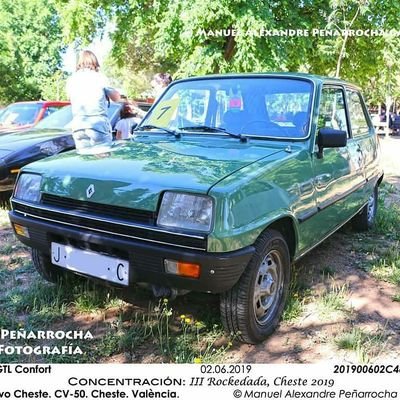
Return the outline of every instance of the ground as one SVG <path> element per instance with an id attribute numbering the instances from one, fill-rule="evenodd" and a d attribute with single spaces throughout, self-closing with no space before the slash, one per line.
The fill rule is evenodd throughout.
<path id="1" fill-rule="evenodd" d="M 5 212 L 0 213 L 0 326 L 8 329 L 45 330 L 89 330 L 95 338 L 87 341 L 83 340 L 67 343 L 80 346 L 84 354 L 79 356 L 37 356 L 0 355 L 0 362 L 105 362 L 109 363 L 199 362 L 285 363 L 344 362 L 383 362 L 400 358 L 400 254 L 398 225 L 400 221 L 400 137 L 380 138 L 385 175 L 377 226 L 371 233 L 356 233 L 347 225 L 294 265 L 290 298 L 282 321 L 276 332 L 261 345 L 245 345 L 223 334 L 218 315 L 218 296 L 191 294 L 169 301 L 155 301 L 147 292 L 139 289 L 130 299 L 132 305 L 120 300 L 121 294 L 76 280 L 58 286 L 45 283 L 33 269 L 28 250 L 13 237 Z M 50 340 L 45 343 L 60 344 Z M 45 344 L 41 340 L 32 343 Z"/>

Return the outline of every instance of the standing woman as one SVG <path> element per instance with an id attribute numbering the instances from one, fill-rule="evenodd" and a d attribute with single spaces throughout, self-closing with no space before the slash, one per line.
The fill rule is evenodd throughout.
<path id="1" fill-rule="evenodd" d="M 109 86 L 108 79 L 99 71 L 100 67 L 97 58 L 94 53 L 88 50 L 83 50 L 79 55 L 76 67 L 76 72 L 67 80 L 67 90 L 71 103 L 73 117 L 72 124 L 73 136 L 77 151 L 99 144 L 110 144 L 112 140 L 112 131 L 109 120 L 107 116 L 107 110 L 109 99 L 113 101 L 118 101 L 120 97 L 119 92 Z"/>

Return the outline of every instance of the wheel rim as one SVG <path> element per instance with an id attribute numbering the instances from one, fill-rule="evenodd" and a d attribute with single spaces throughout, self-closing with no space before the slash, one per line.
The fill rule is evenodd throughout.
<path id="1" fill-rule="evenodd" d="M 375 214 L 375 192 L 369 197 L 368 201 L 367 210 L 367 218 L 369 223 L 371 223 L 373 221 Z"/>
<path id="2" fill-rule="evenodd" d="M 272 249 L 264 258 L 259 267 L 255 283 L 253 304 L 255 317 L 256 321 L 261 325 L 265 324 L 274 313 L 278 305 L 282 293 L 283 281 L 283 269 L 282 260 L 279 252 Z"/>

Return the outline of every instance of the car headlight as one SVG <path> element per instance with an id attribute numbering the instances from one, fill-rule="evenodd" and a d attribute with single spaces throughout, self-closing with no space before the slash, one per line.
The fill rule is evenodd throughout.
<path id="1" fill-rule="evenodd" d="M 165 192 L 161 204 L 157 221 L 157 225 L 165 227 L 171 227 L 204 232 L 210 231 L 212 222 L 213 210 L 213 202 L 211 197 L 203 195 L 195 195 L 183 193 L 171 192 Z"/>
<path id="2" fill-rule="evenodd" d="M 26 173 L 22 173 L 19 177 L 16 184 L 14 192 L 14 198 L 20 200 L 37 203 L 40 199 L 40 189 L 42 177 L 41 175 Z"/>

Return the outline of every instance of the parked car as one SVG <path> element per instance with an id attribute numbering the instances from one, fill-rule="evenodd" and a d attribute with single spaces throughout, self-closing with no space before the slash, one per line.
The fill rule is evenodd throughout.
<path id="1" fill-rule="evenodd" d="M 0 134 L 14 132 L 24 130 L 37 124 L 41 120 L 52 114 L 52 113 L 69 104 L 67 101 L 31 101 L 27 102 L 19 102 L 11 104 L 1 111 L 0 116 Z"/>
<path id="2" fill-rule="evenodd" d="M 6 135 L 0 136 L 0 206 L 7 207 L 15 181 L 21 167 L 34 161 L 42 159 L 46 157 L 73 149 L 75 146 L 70 128 L 70 124 L 72 120 L 71 107 L 67 106 L 59 110 L 32 128 L 22 132 L 17 132 Z M 108 114 L 113 128 L 119 119 L 119 113 L 121 105 L 118 103 L 111 103 L 108 109 Z"/>
<path id="3" fill-rule="evenodd" d="M 380 147 L 359 88 L 340 80 L 303 74 L 242 74 L 208 76 L 181 80 L 172 83 L 139 125 L 133 141 L 115 143 L 101 155 L 80 155 L 70 152 L 34 163 L 21 170 L 12 199 L 11 222 L 17 237 L 32 249 L 33 263 L 41 275 L 49 281 L 58 281 L 67 271 L 130 291 L 137 282 L 148 284 L 157 295 L 175 294 L 189 290 L 220 294 L 221 318 L 226 329 L 245 342 L 256 343 L 265 339 L 278 325 L 288 295 L 291 265 L 351 219 L 357 229 L 365 230 L 373 225 L 377 210 L 378 188 L 384 174 L 378 163 Z"/>

